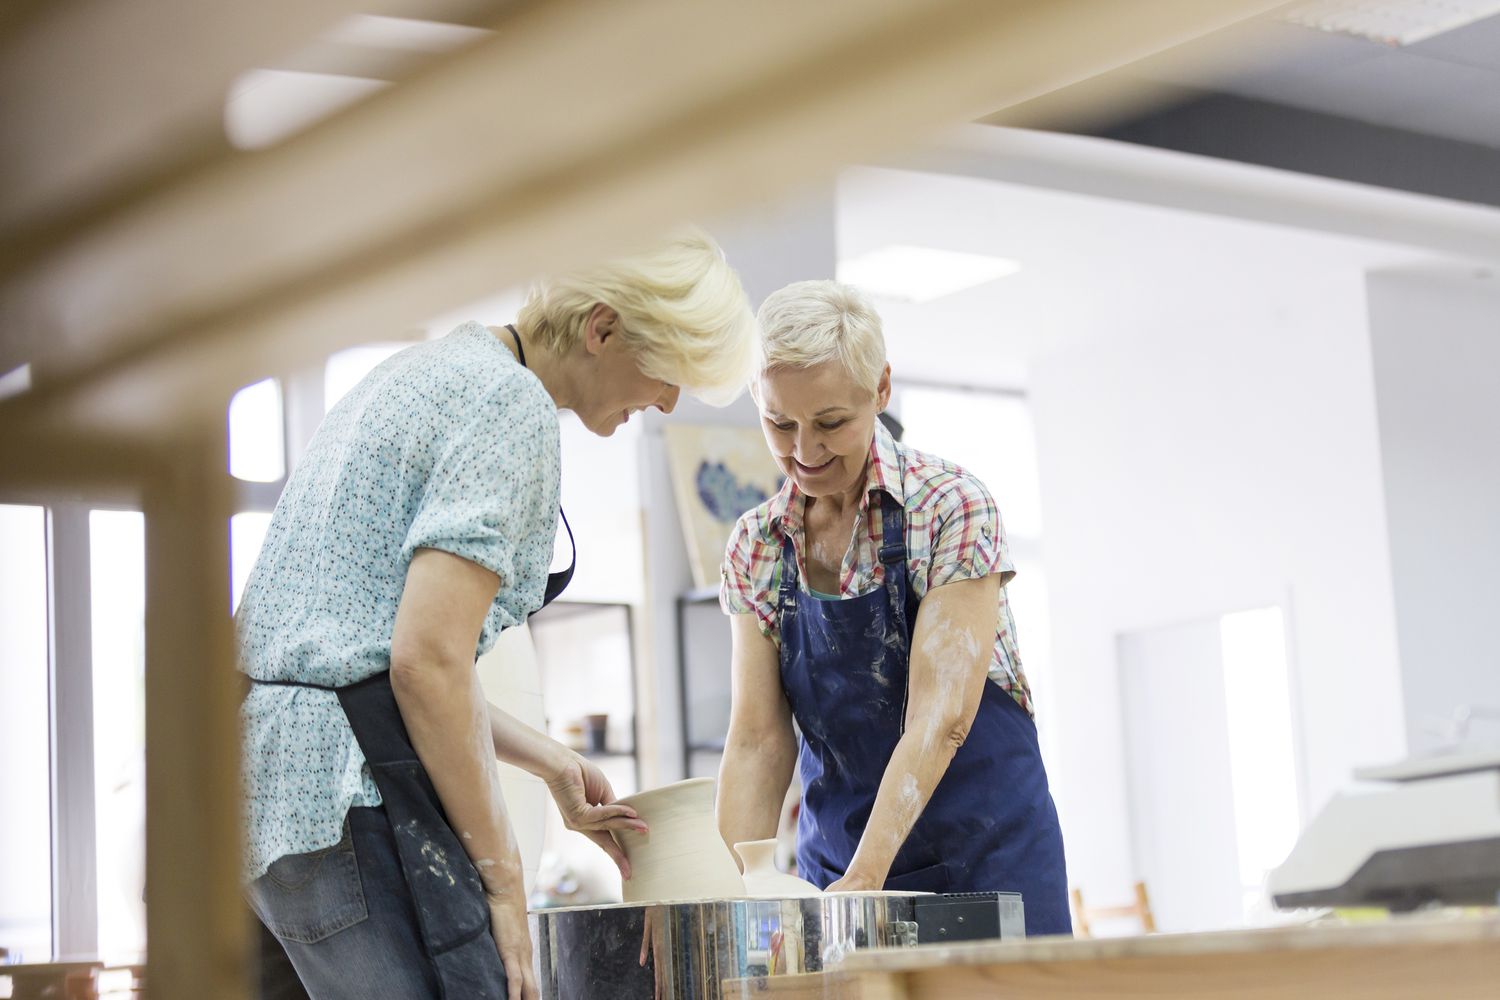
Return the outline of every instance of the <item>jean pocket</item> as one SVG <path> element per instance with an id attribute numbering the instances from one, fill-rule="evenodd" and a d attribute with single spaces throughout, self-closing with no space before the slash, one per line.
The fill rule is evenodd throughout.
<path id="1" fill-rule="evenodd" d="M 352 837 L 346 820 L 342 839 L 332 847 L 301 854 L 283 856 L 271 864 L 266 873 L 250 884 L 246 890 L 247 900 L 263 922 L 278 939 L 300 943 L 315 943 L 367 918 L 367 909 Z"/>
<path id="2" fill-rule="evenodd" d="M 888 891 L 927 892 L 941 893 L 949 891 L 951 886 L 951 877 L 947 863 L 939 863 L 898 875 L 888 876 L 883 889 Z"/>

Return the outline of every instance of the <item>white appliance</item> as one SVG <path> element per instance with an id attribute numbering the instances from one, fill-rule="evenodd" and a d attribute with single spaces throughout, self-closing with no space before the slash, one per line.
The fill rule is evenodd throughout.
<path id="1" fill-rule="evenodd" d="M 1285 862 L 1269 874 L 1268 889 L 1276 905 L 1286 908 L 1310 906 L 1379 906 L 1403 911 L 1434 903 L 1445 905 L 1497 905 L 1500 901 L 1500 747 L 1413 758 L 1388 766 L 1356 770 L 1355 778 L 1381 784 L 1381 788 L 1337 794 L 1305 830 Z"/>

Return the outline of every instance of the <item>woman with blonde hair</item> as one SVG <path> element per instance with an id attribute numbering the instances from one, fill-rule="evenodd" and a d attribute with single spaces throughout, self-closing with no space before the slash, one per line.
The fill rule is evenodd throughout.
<path id="1" fill-rule="evenodd" d="M 243 707 L 247 898 L 276 943 L 264 941 L 263 996 L 535 998 L 521 865 L 494 771 L 497 756 L 546 780 L 568 827 L 584 832 L 630 874 L 610 830 L 645 828 L 632 810 L 618 804 L 598 767 L 484 701 L 473 665 L 503 629 L 521 623 L 560 592 L 571 572 L 548 575 L 559 508 L 559 410 L 572 409 L 590 431 L 606 437 L 641 409 L 672 410 L 683 388 L 715 401 L 733 396 L 754 367 L 756 326 L 738 279 L 710 238 L 692 231 L 637 254 L 539 282 L 512 324 L 498 329 L 467 322 L 444 337 L 403 351 L 376 368 L 327 415 L 281 496 L 236 617 L 242 669 L 253 682 Z"/>
<path id="2" fill-rule="evenodd" d="M 721 602 L 732 618 L 732 710 L 721 772 L 717 819 L 728 843 L 772 837 L 793 766 L 799 766 L 803 792 L 797 843 L 798 874 L 829 890 L 1021 891 L 1028 935 L 1070 932 L 1062 840 L 1039 749 L 1004 585 L 1014 575 L 996 506 L 983 484 L 955 464 L 901 445 L 877 420 L 892 392 L 879 318 L 861 293 L 830 281 L 795 283 L 771 295 L 760 309 L 764 359 L 752 387 L 768 446 L 787 479 L 777 495 L 739 518 L 723 563 Z"/>

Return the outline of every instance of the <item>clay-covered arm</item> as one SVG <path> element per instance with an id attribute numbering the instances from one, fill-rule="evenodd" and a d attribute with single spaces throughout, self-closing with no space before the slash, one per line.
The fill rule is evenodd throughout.
<path id="1" fill-rule="evenodd" d="M 627 880 L 631 875 L 629 863 L 610 830 L 629 830 L 646 833 L 646 824 L 639 820 L 634 808 L 615 803 L 615 796 L 609 781 L 597 765 L 488 702 L 486 707 L 495 757 L 546 781 L 567 829 L 582 833 L 610 857 Z"/>
<path id="2" fill-rule="evenodd" d="M 904 732 L 884 772 L 869 821 L 845 876 L 831 885 L 829 891 L 883 888 L 893 861 L 967 735 L 977 713 L 993 651 L 1001 575 L 995 573 L 981 578 L 956 581 L 932 589 L 920 604 L 909 659 L 909 691 Z"/>
<path id="3" fill-rule="evenodd" d="M 561 744 L 490 703 L 485 704 L 494 757 L 544 780 L 549 780 L 570 763 L 573 753 Z"/>
<path id="4" fill-rule="evenodd" d="M 761 633 L 754 613 L 731 615 L 732 641 L 732 695 L 730 721 L 720 771 L 716 810 L 719 832 L 727 844 L 775 837 L 781 809 L 797 758 L 791 712 L 781 684 L 778 652 L 774 643 Z"/>
<path id="5" fill-rule="evenodd" d="M 501 581 L 493 571 L 445 551 L 419 547 L 409 564 L 392 636 L 390 685 L 417 755 L 430 778 L 449 821 L 478 872 L 489 901 L 493 936 L 511 982 L 531 981 L 531 944 L 527 922 L 522 866 L 499 787 L 486 702 L 473 663 L 481 627 Z"/>

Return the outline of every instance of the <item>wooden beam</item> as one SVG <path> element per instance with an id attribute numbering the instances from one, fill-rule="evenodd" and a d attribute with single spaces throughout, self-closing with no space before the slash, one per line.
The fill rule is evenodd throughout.
<path id="1" fill-rule="evenodd" d="M 240 812 L 242 807 L 237 716 L 240 686 L 235 664 L 230 609 L 229 542 L 230 486 L 225 464 L 225 433 L 221 424 L 180 436 L 160 452 L 145 501 L 147 588 L 146 592 L 147 994 L 153 1000 L 186 1000 L 207 997 L 235 1000 L 249 996 L 249 911 L 240 894 Z"/>
<path id="2" fill-rule="evenodd" d="M 105 433 L 82 435 L 58 432 L 44 421 L 0 420 L 6 431 L 0 435 L 0 502 L 45 505 L 79 501 L 101 506 L 137 507 L 140 503 L 142 484 L 151 476 L 154 460 L 138 440 Z"/>
<path id="3" fill-rule="evenodd" d="M 226 157 L 97 225 L 0 284 L 0 368 L 30 360 L 35 384 L 25 406 L 61 405 L 86 427 L 160 428 L 281 364 L 296 364 L 398 328 L 535 274 L 611 251 L 677 220 L 742 207 L 924 135 L 941 124 L 967 120 L 1149 54 L 1275 5 L 1264 0 L 1128 0 L 1104 6 L 1082 0 L 830 0 L 824 3 L 623 5 L 605 0 L 561 0 L 517 9 L 493 38 L 271 150 Z"/>
<path id="4" fill-rule="evenodd" d="M 344 17 L 359 12 L 432 17 L 473 12 L 480 0 L 373 0 L 261 0 L 255 4 L 213 0 L 58 0 L 49 4 L 23 3 L 0 35 L 0 135 L 6 154 L 0 161 L 0 232 L 31 231 L 34 237 L 68 216 L 118 203 L 118 195 L 155 178 L 170 177 L 229 148 L 222 127 L 224 101 L 235 78 L 244 71 L 288 58 Z"/>

